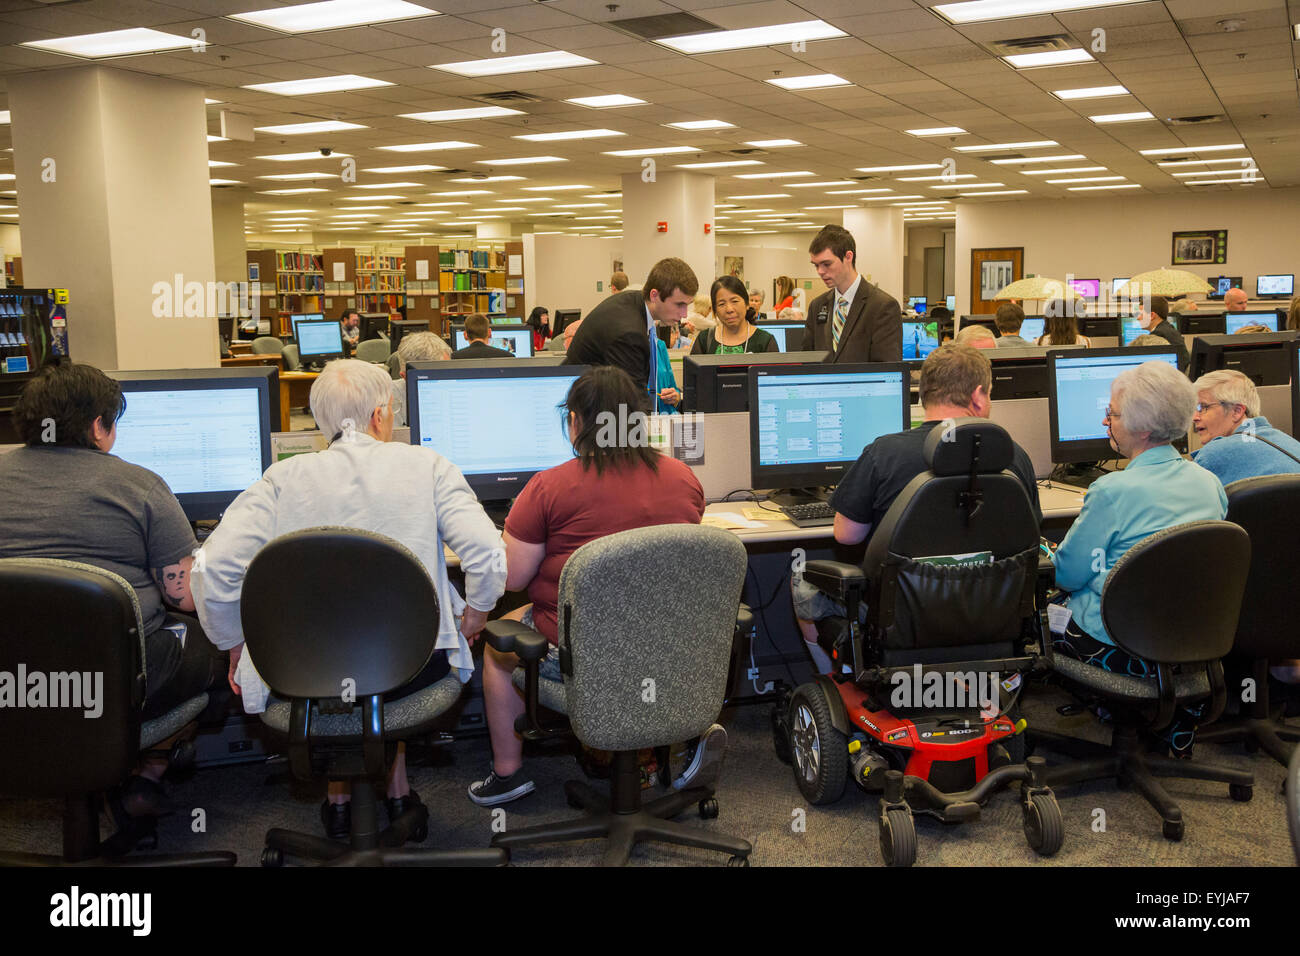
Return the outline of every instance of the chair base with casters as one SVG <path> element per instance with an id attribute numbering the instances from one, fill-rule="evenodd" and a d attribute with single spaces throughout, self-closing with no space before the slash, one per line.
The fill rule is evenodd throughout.
<path id="1" fill-rule="evenodd" d="M 1298 747 L 1293 745 L 1300 740 L 1300 727 L 1288 725 L 1280 717 L 1276 717 L 1270 699 L 1268 661 L 1256 660 L 1252 671 L 1258 699 L 1250 705 L 1250 714 L 1223 720 L 1198 732 L 1198 737 L 1202 742 L 1223 743 L 1243 742 L 1245 750 L 1251 753 L 1262 750 L 1285 767 Z"/>

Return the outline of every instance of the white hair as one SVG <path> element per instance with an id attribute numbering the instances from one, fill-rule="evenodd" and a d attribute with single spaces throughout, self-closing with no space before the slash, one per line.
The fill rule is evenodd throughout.
<path id="1" fill-rule="evenodd" d="M 431 361 L 449 358 L 452 351 L 444 339 L 432 332 L 418 332 L 405 335 L 398 346 L 397 353 L 401 370 L 405 370 L 407 364 L 416 361 Z"/>
<path id="2" fill-rule="evenodd" d="M 353 359 L 341 359 L 328 362 L 310 390 L 310 408 L 320 430 L 329 438 L 345 433 L 350 429 L 363 433 L 375 409 L 387 406 L 392 397 L 392 380 L 384 367 Z"/>
<path id="3" fill-rule="evenodd" d="M 992 340 L 996 338 L 991 330 L 982 325 L 969 325 L 962 328 L 957 334 L 954 340 L 955 344 L 960 345 L 966 345 L 971 343 L 976 340 Z"/>
<path id="4" fill-rule="evenodd" d="M 1216 401 L 1245 406 L 1247 416 L 1253 418 L 1260 414 L 1260 400 L 1256 386 L 1247 375 L 1235 370 L 1216 370 L 1203 375 L 1195 381 L 1194 387 L 1197 392 L 1208 391 Z"/>
<path id="5" fill-rule="evenodd" d="M 1121 410 L 1125 427 L 1132 433 L 1149 432 L 1148 442 L 1154 445 L 1169 443 L 1185 435 L 1190 427 L 1197 401 L 1196 390 L 1186 376 L 1168 362 L 1153 360 L 1122 372 L 1113 381 L 1111 391 L 1113 399 L 1124 396 L 1124 402 Z"/>
<path id="6" fill-rule="evenodd" d="M 800 311 L 792 307 L 787 307 L 779 312 L 777 316 L 779 321 L 805 321 L 805 315 Z"/>

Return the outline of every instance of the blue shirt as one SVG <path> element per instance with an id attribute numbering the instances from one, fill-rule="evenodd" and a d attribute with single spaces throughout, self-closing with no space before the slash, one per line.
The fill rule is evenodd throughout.
<path id="1" fill-rule="evenodd" d="M 1262 441 L 1254 440 L 1261 437 L 1280 446 L 1300 459 L 1300 442 L 1272 426 L 1264 416 L 1244 420 L 1232 435 L 1214 438 L 1194 455 L 1194 462 L 1216 475 L 1225 486 L 1236 480 L 1262 476 L 1300 472 L 1300 463 Z"/>
<path id="2" fill-rule="evenodd" d="M 676 382 L 672 367 L 667 345 L 656 336 L 657 378 L 657 389 L 677 388 Z M 678 407 L 672 405 L 659 398 L 657 393 L 653 396 L 656 414 L 674 414 L 679 412 Z"/>
<path id="3" fill-rule="evenodd" d="M 1080 513 L 1053 557 L 1056 584 L 1069 594 L 1068 605 L 1077 626 L 1101 643 L 1114 644 L 1101 622 L 1101 594 L 1110 569 L 1135 544 L 1154 533 L 1179 524 L 1204 520 L 1222 520 L 1227 513 L 1227 498 L 1217 477 L 1198 465 L 1184 459 L 1168 444 L 1143 451 L 1122 470 L 1106 475 L 1090 485 Z M 1170 569 L 1170 574 L 1186 573 L 1187 569 Z"/>

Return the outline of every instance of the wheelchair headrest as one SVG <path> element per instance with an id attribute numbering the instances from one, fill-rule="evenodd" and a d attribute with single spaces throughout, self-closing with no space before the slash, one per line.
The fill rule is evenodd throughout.
<path id="1" fill-rule="evenodd" d="M 964 418 L 941 422 L 929 432 L 922 452 L 930 471 L 937 477 L 969 474 L 977 441 L 979 449 L 977 468 L 978 473 L 997 473 L 1009 468 L 1013 460 L 1014 444 L 1008 433 L 1000 426 L 986 419 Z"/>

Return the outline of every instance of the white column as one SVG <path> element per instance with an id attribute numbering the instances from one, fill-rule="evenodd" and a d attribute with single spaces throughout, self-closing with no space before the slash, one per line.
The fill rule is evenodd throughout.
<path id="1" fill-rule="evenodd" d="M 247 282 L 246 243 L 244 229 L 244 198 L 239 194 L 227 189 L 211 189 L 215 275 L 216 280 L 222 282 Z"/>
<path id="2" fill-rule="evenodd" d="M 180 368 L 217 366 L 218 345 L 206 291 L 215 278 L 212 210 L 207 159 L 206 118 L 202 87 L 121 70 L 93 66 L 13 76 L 7 80 L 17 187 L 22 198 L 25 284 L 69 289 L 69 344 L 73 358 L 107 368 Z M 185 301 L 170 303 L 172 316 L 154 317 L 159 282 L 175 287 L 179 275 L 181 289 L 202 289 L 203 316 L 184 318 Z"/>
<path id="3" fill-rule="evenodd" d="M 715 198 L 714 178 L 710 176 L 657 171 L 654 181 L 644 182 L 641 173 L 623 175 L 622 181 L 623 235 L 624 267 L 634 288 L 642 285 L 651 267 L 662 258 L 676 257 L 684 260 L 693 268 L 702 289 L 707 290 L 715 276 L 715 238 L 712 230 Z M 667 232 L 658 232 L 659 222 L 667 223 Z"/>
<path id="4" fill-rule="evenodd" d="M 901 302 L 904 298 L 904 261 L 906 242 L 902 208 L 897 207 L 879 208 L 845 209 L 843 225 L 854 237 L 857 250 L 857 270 L 864 276 Z"/>

